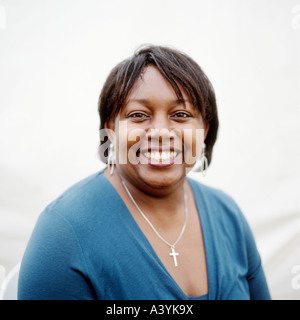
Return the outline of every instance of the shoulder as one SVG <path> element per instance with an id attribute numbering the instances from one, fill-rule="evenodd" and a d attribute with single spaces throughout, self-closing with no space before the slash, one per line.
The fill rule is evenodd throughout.
<path id="1" fill-rule="evenodd" d="M 215 216 L 217 215 L 224 218 L 228 218 L 230 217 L 234 219 L 238 218 L 238 219 L 242 216 L 242 212 L 234 199 L 228 194 L 222 190 L 217 188 L 205 185 L 193 179 L 189 178 L 188 180 L 191 185 L 194 192 L 194 196 L 199 199 L 200 198 L 203 203 L 209 211 L 215 212 Z"/>
<path id="2" fill-rule="evenodd" d="M 249 259 L 255 261 L 255 265 L 259 265 L 259 259 L 257 252 L 255 240 L 251 229 L 243 213 L 233 198 L 222 190 L 202 184 L 192 179 L 189 179 L 194 192 L 195 200 L 203 211 L 203 215 L 210 226 L 211 230 L 217 234 L 220 241 L 224 243 L 230 241 L 232 249 L 235 246 L 246 251 L 248 256 L 255 256 L 255 259 Z"/>
<path id="3" fill-rule="evenodd" d="M 107 221 L 106 217 L 110 215 L 110 209 L 108 205 L 107 197 L 114 197 L 113 191 L 109 185 L 109 181 L 105 177 L 102 172 L 98 172 L 74 184 L 53 201 L 43 210 L 39 216 L 35 226 L 28 246 L 29 248 L 44 247 L 48 250 L 54 250 L 70 251 L 70 248 L 81 248 L 88 243 L 92 243 L 96 236 L 100 237 L 103 232 L 107 227 Z"/>
<path id="4" fill-rule="evenodd" d="M 98 172 L 83 179 L 73 185 L 64 192 L 57 198 L 49 204 L 44 209 L 40 214 L 34 229 L 34 233 L 42 235 L 46 228 L 52 234 L 59 238 L 59 233 L 64 233 L 66 228 L 81 242 L 89 240 L 97 235 L 105 233 L 107 226 L 113 218 L 112 212 L 116 212 L 120 205 L 117 199 L 117 193 L 106 178 L 102 172 Z"/>
<path id="5" fill-rule="evenodd" d="M 247 245 L 247 243 L 254 243 L 252 232 L 248 223 L 242 211 L 233 198 L 222 190 L 200 183 L 192 179 L 188 179 L 193 189 L 195 200 L 198 206 L 198 210 L 202 210 L 202 216 L 212 229 L 219 237 L 229 241 Z"/>
<path id="6" fill-rule="evenodd" d="M 93 198 L 93 191 L 95 182 L 98 178 L 98 173 L 79 182 L 67 190 L 59 197 L 47 206 L 39 216 L 24 253 L 20 273 L 18 294 L 20 299 L 45 299 L 49 300 L 58 299 L 76 299 L 80 298 L 88 299 L 93 298 L 93 291 L 86 279 L 90 277 L 89 265 L 87 261 L 85 252 L 86 242 L 89 242 L 91 227 L 93 223 L 92 218 L 92 211 L 89 210 L 88 205 Z M 91 220 L 90 224 L 86 223 Z"/>
<path id="7" fill-rule="evenodd" d="M 109 197 L 110 190 L 108 186 L 109 183 L 105 177 L 102 170 L 99 172 L 91 175 L 81 180 L 70 187 L 57 198 L 53 201 L 45 208 L 44 213 L 55 213 L 65 219 L 69 221 L 77 219 L 83 219 L 84 217 L 91 216 L 94 211 L 100 208 L 106 208 L 102 205 L 106 202 L 108 195 Z"/>
<path id="8" fill-rule="evenodd" d="M 96 193 L 100 194 L 103 193 L 103 189 L 100 187 L 104 184 L 105 179 L 104 175 L 102 171 L 100 171 L 89 176 L 79 181 L 71 186 L 65 191 L 56 199 L 50 203 L 48 207 L 51 207 L 63 205 L 69 205 L 74 202 L 81 202 L 88 198 L 90 199 L 95 196 Z"/>

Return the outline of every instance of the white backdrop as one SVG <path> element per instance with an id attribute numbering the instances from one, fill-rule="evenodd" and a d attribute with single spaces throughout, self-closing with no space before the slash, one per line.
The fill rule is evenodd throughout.
<path id="1" fill-rule="evenodd" d="M 195 59 L 207 74 L 215 87 L 220 114 L 220 130 L 210 169 L 205 179 L 195 176 L 200 181 L 224 190 L 237 201 L 252 227 L 263 262 L 273 299 L 300 299 L 300 125 L 300 0 L 114 0 L 0 0 L 0 269 L 7 272 L 20 261 L 36 219 L 46 205 L 72 184 L 104 167 L 97 157 L 99 119 L 97 113 L 97 101 L 104 80 L 115 64 L 132 54 L 139 45 L 146 43 L 169 45 L 184 51 Z"/>

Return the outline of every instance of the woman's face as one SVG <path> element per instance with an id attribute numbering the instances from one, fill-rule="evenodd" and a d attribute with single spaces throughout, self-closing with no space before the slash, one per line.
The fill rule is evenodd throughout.
<path id="1" fill-rule="evenodd" d="M 112 122 L 107 123 L 106 128 L 113 129 L 115 133 L 115 146 L 118 172 L 128 181 L 140 189 L 150 192 L 161 192 L 175 188 L 184 178 L 188 170 L 194 165 L 196 158 L 200 153 L 208 128 L 205 127 L 199 112 L 189 101 L 188 96 L 182 91 L 184 101 L 179 101 L 172 87 L 161 74 L 156 67 L 148 66 L 144 71 L 143 75 L 137 81 L 128 96 L 116 119 Z"/>

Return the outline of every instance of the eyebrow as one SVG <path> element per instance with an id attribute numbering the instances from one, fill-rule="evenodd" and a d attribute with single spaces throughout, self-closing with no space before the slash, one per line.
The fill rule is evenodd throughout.
<path id="1" fill-rule="evenodd" d="M 137 102 L 142 104 L 146 104 L 146 105 L 151 103 L 151 101 L 147 99 L 130 99 L 126 101 L 126 105 L 131 102 Z M 170 103 L 175 105 L 178 104 L 184 104 L 184 106 L 187 102 L 188 103 L 192 104 L 190 100 L 188 99 L 176 99 L 169 102 L 172 102 Z"/>

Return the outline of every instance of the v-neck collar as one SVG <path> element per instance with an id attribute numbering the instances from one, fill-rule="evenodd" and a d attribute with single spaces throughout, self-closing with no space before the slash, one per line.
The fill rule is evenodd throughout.
<path id="1" fill-rule="evenodd" d="M 208 288 L 208 293 L 200 296 L 187 296 L 175 280 L 171 275 L 155 251 L 147 238 L 133 217 L 130 211 L 126 205 L 124 201 L 116 189 L 106 177 L 102 170 L 102 174 L 105 180 L 115 195 L 115 198 L 119 201 L 121 206 L 123 207 L 126 214 L 125 219 L 135 231 L 135 236 L 139 236 L 139 239 L 152 255 L 161 268 L 162 271 L 166 274 L 173 286 L 183 299 L 187 300 L 202 299 L 206 297 L 209 299 L 211 295 L 211 280 L 210 267 L 212 263 L 209 250 L 207 248 L 208 231 L 207 230 L 207 221 L 205 211 L 205 205 L 202 197 L 196 196 L 199 191 L 196 185 L 197 182 L 187 177 L 187 180 L 191 187 L 195 201 L 200 221 L 204 246 L 206 261 L 206 265 Z"/>

